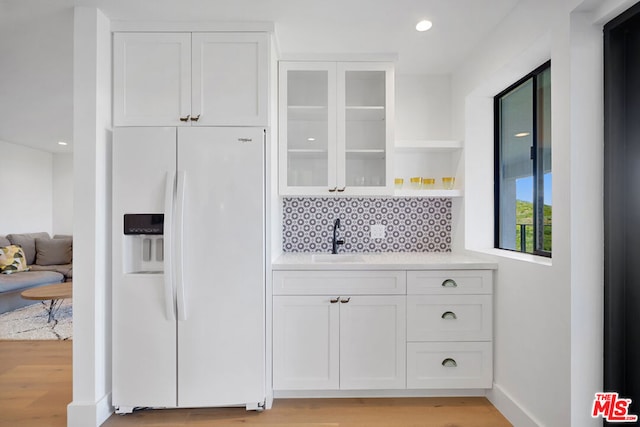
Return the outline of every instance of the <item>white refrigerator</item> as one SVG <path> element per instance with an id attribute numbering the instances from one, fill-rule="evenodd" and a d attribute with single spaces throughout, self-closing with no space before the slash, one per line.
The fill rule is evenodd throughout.
<path id="1" fill-rule="evenodd" d="M 130 127 L 114 129 L 112 166 L 113 260 L 113 317 L 112 403 L 118 413 L 127 413 L 139 407 L 154 408 L 211 407 L 243 405 L 250 409 L 262 409 L 265 398 L 265 130 L 260 128 Z"/>

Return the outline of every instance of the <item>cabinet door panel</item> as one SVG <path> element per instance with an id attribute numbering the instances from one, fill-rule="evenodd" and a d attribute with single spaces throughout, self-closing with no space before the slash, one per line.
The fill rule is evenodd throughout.
<path id="1" fill-rule="evenodd" d="M 406 288 L 406 273 L 402 271 L 389 270 L 363 271 L 301 270 L 297 271 L 273 271 L 273 293 L 281 295 L 346 295 L 376 295 L 405 294 Z"/>
<path id="2" fill-rule="evenodd" d="M 405 389 L 406 343 L 405 316 L 406 308 L 404 296 L 353 296 L 348 301 L 343 297 L 340 304 L 340 389 Z"/>
<path id="3" fill-rule="evenodd" d="M 267 119 L 268 34 L 218 33 L 194 33 L 192 53 L 193 61 L 193 73 L 192 116 L 200 118 L 193 125 L 268 126 Z"/>
<path id="4" fill-rule="evenodd" d="M 334 390 L 339 388 L 339 303 L 331 303 L 331 296 L 280 296 L 273 298 L 273 384 L 274 390 Z"/>
<path id="5" fill-rule="evenodd" d="M 392 64 L 382 63 L 346 63 L 338 63 L 337 72 L 337 115 L 337 154 L 338 188 L 346 188 L 345 193 L 360 194 L 390 194 L 392 190 L 392 172 L 394 105 L 394 76 Z"/>
<path id="6" fill-rule="evenodd" d="M 426 270 L 424 271 L 407 271 L 407 294 L 413 294 L 492 294 L 493 274 L 491 270 Z"/>
<path id="7" fill-rule="evenodd" d="M 452 342 L 448 343 L 426 342 L 424 343 L 407 343 L 407 387 L 411 389 L 428 388 L 434 389 L 453 388 L 491 388 L 493 375 L 492 362 L 492 342 Z"/>
<path id="8" fill-rule="evenodd" d="M 185 117 L 190 114 L 191 86 L 191 35 L 187 33 L 114 33 L 114 126 L 183 126 L 189 123 L 180 121 L 180 117 Z"/>
<path id="9" fill-rule="evenodd" d="M 331 189 L 336 192 L 336 78 L 335 63 L 321 62 L 281 62 L 279 69 L 279 121 L 280 143 L 280 194 L 314 194 L 329 195 Z"/>
<path id="10" fill-rule="evenodd" d="M 407 299 L 407 341 L 480 341 L 491 340 L 492 334 L 492 295 L 409 295 Z"/>

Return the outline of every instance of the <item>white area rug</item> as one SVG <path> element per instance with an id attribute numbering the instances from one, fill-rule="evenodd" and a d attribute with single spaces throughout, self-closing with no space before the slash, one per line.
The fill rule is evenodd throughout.
<path id="1" fill-rule="evenodd" d="M 47 309 L 50 302 L 38 303 L 6 313 L 0 315 L 0 340 L 4 339 L 15 340 L 70 340 L 72 337 L 72 299 L 66 299 L 61 305 L 55 315 L 55 319 L 47 323 L 48 316 Z"/>

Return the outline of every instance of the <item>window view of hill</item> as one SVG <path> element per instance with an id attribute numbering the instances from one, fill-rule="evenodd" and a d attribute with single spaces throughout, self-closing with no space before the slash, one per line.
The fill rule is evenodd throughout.
<path id="1" fill-rule="evenodd" d="M 533 226 L 532 222 L 533 214 L 533 203 L 520 200 L 516 200 L 516 222 L 517 226 L 516 235 L 516 248 L 521 248 L 522 241 L 521 232 L 524 228 L 524 240 L 525 252 L 531 253 L 534 251 L 533 244 L 534 240 L 533 235 Z M 551 252 L 552 236 L 552 205 L 544 205 L 544 235 L 543 250 Z"/>

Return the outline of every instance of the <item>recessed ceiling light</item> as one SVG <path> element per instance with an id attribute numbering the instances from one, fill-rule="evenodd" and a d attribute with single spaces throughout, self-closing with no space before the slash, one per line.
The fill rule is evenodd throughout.
<path id="1" fill-rule="evenodd" d="M 306 139 L 308 140 L 306 141 L 313 142 L 316 140 L 314 137 L 310 137 Z"/>
<path id="2" fill-rule="evenodd" d="M 513 136 L 520 138 L 521 137 L 529 136 L 531 134 L 528 132 L 520 132 L 522 133 L 518 133 Z"/>
<path id="3" fill-rule="evenodd" d="M 68 143 L 63 141 L 59 141 L 58 144 L 59 145 L 63 146 L 67 146 L 68 144 Z"/>
<path id="4" fill-rule="evenodd" d="M 416 30 L 420 32 L 423 32 L 429 30 L 432 26 L 433 25 L 431 21 L 427 20 L 423 20 L 419 22 L 418 22 L 416 26 Z"/>

